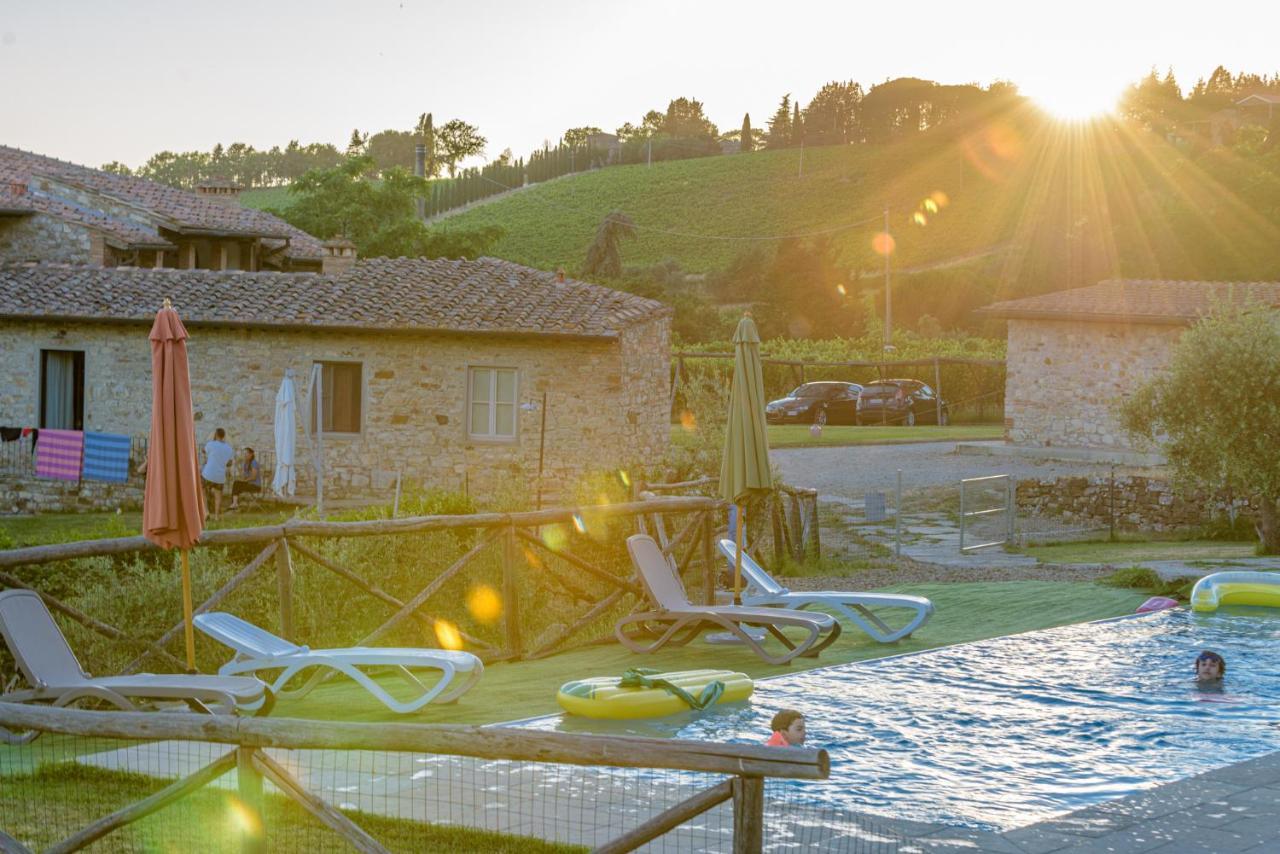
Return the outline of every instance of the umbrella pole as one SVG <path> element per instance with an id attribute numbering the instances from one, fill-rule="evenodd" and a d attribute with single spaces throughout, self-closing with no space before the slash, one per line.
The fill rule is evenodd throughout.
<path id="1" fill-rule="evenodd" d="M 182 549 L 180 553 L 181 557 L 181 568 L 186 654 L 188 672 L 196 673 L 195 665 L 191 579 L 190 574 L 188 550 Z"/>
<path id="2" fill-rule="evenodd" d="M 741 598 L 741 571 L 745 521 L 744 514 L 745 507 L 741 505 L 736 505 L 735 522 L 736 527 L 735 536 L 736 540 L 735 559 L 734 588 L 734 604 L 739 607 L 742 603 Z"/>

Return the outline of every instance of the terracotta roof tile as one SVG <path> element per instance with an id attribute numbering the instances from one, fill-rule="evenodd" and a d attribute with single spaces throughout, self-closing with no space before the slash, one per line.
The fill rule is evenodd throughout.
<path id="1" fill-rule="evenodd" d="M 505 334 L 563 335 L 611 338 L 632 323 L 672 313 L 670 308 L 656 301 L 576 280 L 557 281 L 555 275 L 496 259 L 444 260 L 378 258 L 358 261 L 349 271 L 332 277 L 321 274 L 120 268 L 96 268 L 41 264 L 0 265 L 0 317 L 150 322 L 163 299 L 169 297 L 189 324 L 411 331 L 442 331 Z"/>
<path id="2" fill-rule="evenodd" d="M 979 310 L 979 314 L 1003 318 L 1077 319 L 1085 320 L 1182 324 L 1191 322 L 1208 313 L 1218 304 L 1251 302 L 1280 307 L 1280 282 L 1220 282 L 1165 280 L 1107 280 L 1096 285 L 996 303 Z"/>
<path id="3" fill-rule="evenodd" d="M 231 206 L 195 193 L 137 177 L 116 175 L 6 146 L 0 146 L 0 182 L 15 181 L 25 183 L 42 176 L 85 188 L 144 208 L 161 219 L 172 223 L 176 229 L 289 240 L 287 255 L 294 258 L 316 260 L 323 256 L 320 241 L 270 214 L 256 210 Z M 150 245 L 154 245 L 159 235 L 152 233 Z M 44 210 L 37 198 L 32 204 Z M 49 214 L 60 215 L 50 208 Z"/>

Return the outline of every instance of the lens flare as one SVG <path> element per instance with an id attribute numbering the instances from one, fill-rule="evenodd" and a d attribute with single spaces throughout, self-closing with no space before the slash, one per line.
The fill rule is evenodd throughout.
<path id="1" fill-rule="evenodd" d="M 468 593 L 466 599 L 466 606 L 470 614 L 480 623 L 487 624 L 494 622 L 501 615 L 502 607 L 499 595 L 493 587 L 483 584 L 477 584 Z M 440 620 L 437 624 L 437 635 L 440 631 L 439 627 Z"/>
<path id="2" fill-rule="evenodd" d="M 884 232 L 879 232 L 872 238 L 872 248 L 875 253 L 883 256 L 892 254 L 896 246 L 896 242 L 891 234 Z"/>
<path id="3" fill-rule="evenodd" d="M 461 650 L 463 646 L 461 634 L 455 624 L 443 619 L 437 619 L 433 626 L 438 646 L 447 650 Z"/>
<path id="4" fill-rule="evenodd" d="M 847 296 L 847 290 L 844 284 L 837 284 L 836 290 L 842 297 Z"/>
<path id="5" fill-rule="evenodd" d="M 617 474 L 621 485 L 629 489 L 631 485 L 631 479 L 627 471 L 623 470 L 619 470 Z"/>
<path id="6" fill-rule="evenodd" d="M 680 416 L 680 422 L 682 429 L 688 432 L 694 432 L 697 428 L 697 419 L 693 412 L 688 410 L 683 410 Z"/>
<path id="7" fill-rule="evenodd" d="M 924 200 L 922 206 L 925 210 L 927 212 L 931 214 L 935 214 L 939 211 L 939 206 L 935 200 L 931 197 Z"/>
<path id="8" fill-rule="evenodd" d="M 946 207 L 949 203 L 949 197 L 945 192 L 938 190 L 931 194 L 929 200 L 939 209 Z"/>
<path id="9" fill-rule="evenodd" d="M 581 513 L 574 513 L 571 518 L 575 529 L 580 533 L 586 533 L 586 525 Z"/>
<path id="10" fill-rule="evenodd" d="M 912 221 L 919 226 L 923 226 L 927 225 L 927 218 L 924 213 L 918 211 L 913 214 Z"/>
<path id="11" fill-rule="evenodd" d="M 569 539 L 567 533 L 562 525 L 550 525 L 543 528 L 541 536 L 544 544 L 553 551 L 561 551 Z"/>
<path id="12" fill-rule="evenodd" d="M 263 830 L 259 816 L 235 796 L 229 796 L 227 801 L 228 809 L 228 817 L 234 831 L 253 837 L 261 837 Z"/>
<path id="13" fill-rule="evenodd" d="M 544 569 L 544 564 L 541 558 L 531 546 L 523 545 L 522 550 L 527 565 L 534 569 Z"/>

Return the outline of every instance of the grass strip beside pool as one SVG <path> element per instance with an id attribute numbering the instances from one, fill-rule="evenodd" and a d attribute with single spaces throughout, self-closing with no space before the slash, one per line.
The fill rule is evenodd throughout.
<path id="1" fill-rule="evenodd" d="M 1126 566 L 1147 561 L 1173 560 L 1182 561 L 1215 560 L 1229 560 L 1255 557 L 1256 543 L 1216 540 L 1165 541 L 1164 540 L 1127 542 L 1071 542 L 1026 547 L 1024 551 L 1043 563 L 1058 564 L 1084 564 Z"/>
<path id="2" fill-rule="evenodd" d="M 879 644 L 847 625 L 841 638 L 819 658 L 788 666 L 767 665 L 742 648 L 706 645 L 701 640 L 641 657 L 614 643 L 574 651 L 540 660 L 489 665 L 480 683 L 455 704 L 427 707 L 413 715 L 392 714 L 352 682 L 335 678 L 300 700 L 278 702 L 274 716 L 337 720 L 486 724 L 558 712 L 554 694 L 560 685 L 575 678 L 623 673 L 628 667 L 645 666 L 667 671 L 714 667 L 744 672 L 755 678 L 798 672 L 810 668 L 874 658 L 1131 613 L 1148 595 L 1142 591 L 1071 582 L 1019 581 L 958 584 L 926 584 L 888 588 L 887 592 L 909 593 L 929 597 L 937 609 L 931 620 L 912 637 L 894 644 Z M 389 679 L 389 691 L 400 688 Z"/>

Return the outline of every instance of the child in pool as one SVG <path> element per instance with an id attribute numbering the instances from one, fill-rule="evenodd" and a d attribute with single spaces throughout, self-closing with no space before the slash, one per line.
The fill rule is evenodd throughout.
<path id="1" fill-rule="evenodd" d="M 1226 664 L 1222 656 L 1214 651 L 1204 650 L 1196 657 L 1194 666 L 1196 682 L 1202 684 L 1220 684 L 1225 674 Z"/>
<path id="2" fill-rule="evenodd" d="M 801 712 L 791 709 L 783 709 L 775 714 L 771 722 L 772 734 L 765 746 L 802 746 L 806 737 L 806 729 L 804 717 Z"/>

